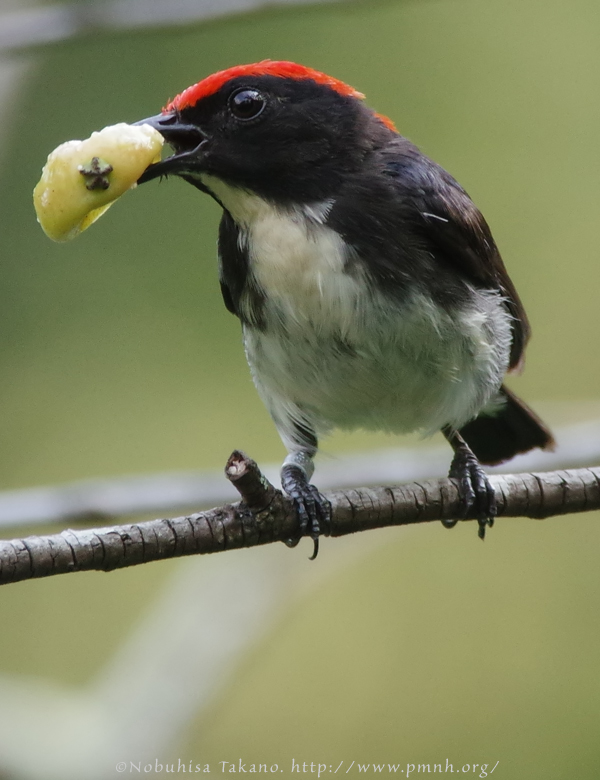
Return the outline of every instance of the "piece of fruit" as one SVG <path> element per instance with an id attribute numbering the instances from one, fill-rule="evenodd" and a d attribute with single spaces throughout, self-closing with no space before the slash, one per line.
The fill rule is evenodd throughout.
<path id="1" fill-rule="evenodd" d="M 33 194 L 37 219 L 45 233 L 54 241 L 66 241 L 72 239 L 98 219 L 117 198 L 136 185 L 137 180 L 150 164 L 159 160 L 164 138 L 150 125 L 131 125 L 120 123 L 93 133 L 88 139 L 67 141 L 58 147 L 49 155 Z"/>

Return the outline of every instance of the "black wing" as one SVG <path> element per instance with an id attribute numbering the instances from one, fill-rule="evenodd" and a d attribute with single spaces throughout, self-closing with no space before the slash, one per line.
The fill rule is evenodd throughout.
<path id="1" fill-rule="evenodd" d="M 241 319 L 245 323 L 262 329 L 263 323 L 264 294 L 254 283 L 249 273 L 249 260 L 247 244 L 242 236 L 239 228 L 229 213 L 225 209 L 220 223 L 218 244 L 219 254 L 219 279 L 223 298 L 226 308 Z"/>
<path id="2" fill-rule="evenodd" d="M 241 244 L 239 237 L 239 230 L 236 224 L 228 212 L 224 211 L 220 222 L 218 243 L 219 259 L 219 279 L 224 302 L 227 309 L 232 313 L 239 316 L 240 310 L 240 298 L 246 283 L 249 265 L 247 251 Z"/>
<path id="3" fill-rule="evenodd" d="M 524 308 L 506 269 L 487 223 L 465 191 L 450 175 L 402 137 L 396 137 L 392 142 L 375 154 L 371 164 L 372 174 L 360 176 L 349 182 L 333 209 L 328 222 L 354 246 L 384 289 L 394 289 L 399 294 L 410 280 L 419 279 L 424 281 L 440 303 L 456 303 L 465 295 L 464 280 L 478 287 L 497 290 L 503 295 L 512 318 L 513 339 L 509 367 L 514 368 L 520 363 L 530 330 Z"/>

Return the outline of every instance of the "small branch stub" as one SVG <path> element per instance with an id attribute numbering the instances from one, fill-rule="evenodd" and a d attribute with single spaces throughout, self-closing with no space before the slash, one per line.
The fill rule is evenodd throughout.
<path id="1" fill-rule="evenodd" d="M 238 491 L 243 501 L 248 508 L 255 512 L 268 508 L 278 492 L 261 472 L 256 462 L 239 450 L 235 450 L 231 455 L 226 465 L 225 472 L 228 479 Z"/>
<path id="2" fill-rule="evenodd" d="M 235 450 L 228 460 L 224 473 L 240 494 L 242 501 L 239 505 L 238 510 L 241 516 L 244 536 L 250 546 L 280 539 L 283 527 L 290 527 L 297 536 L 297 520 L 291 502 L 281 491 L 276 489 L 262 473 L 256 462 L 239 450 Z"/>

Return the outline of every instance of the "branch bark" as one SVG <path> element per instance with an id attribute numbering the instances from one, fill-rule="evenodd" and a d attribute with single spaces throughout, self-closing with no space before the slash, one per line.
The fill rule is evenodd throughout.
<path id="1" fill-rule="evenodd" d="M 40 486 L 0 491 L 0 536 L 19 533 L 18 526 L 41 526 L 47 524 L 95 526 L 126 522 L 128 518 L 171 516 L 236 501 L 236 492 L 231 483 L 222 479 L 222 472 L 210 470 L 194 470 L 111 477 L 90 478 L 60 485 Z M 341 455 L 320 461 L 318 467 L 318 485 L 320 490 L 351 488 L 359 484 L 383 484 L 431 479 L 447 472 L 449 459 L 447 443 L 425 447 L 394 447 Z M 589 419 L 583 422 L 554 428 L 554 433 L 559 444 L 555 452 L 533 451 L 516 457 L 511 463 L 491 468 L 490 473 L 498 474 L 508 472 L 507 465 L 520 472 L 532 472 L 580 468 L 600 463 L 600 419 Z M 277 480 L 281 464 L 271 463 L 262 465 L 262 472 L 271 480 Z"/>
<path id="2" fill-rule="evenodd" d="M 196 554 L 205 554 L 267 544 L 278 541 L 293 545 L 298 537 L 298 526 L 292 503 L 263 476 L 255 462 L 236 450 L 229 459 L 225 473 L 242 497 L 242 501 L 184 517 L 93 529 L 77 530 L 68 529 L 59 534 L 0 541 L 0 584 L 72 572 L 95 570 L 107 571 L 157 560 Z M 461 517 L 457 483 L 449 478 L 388 487 L 360 488 L 330 492 L 325 495 L 332 504 L 332 523 L 325 533 L 333 537 L 389 526 L 397 526 L 456 518 L 470 520 L 475 516 Z M 490 476 L 490 481 L 496 492 L 499 517 L 528 517 L 537 519 L 600 509 L 600 467 L 560 471 Z"/>

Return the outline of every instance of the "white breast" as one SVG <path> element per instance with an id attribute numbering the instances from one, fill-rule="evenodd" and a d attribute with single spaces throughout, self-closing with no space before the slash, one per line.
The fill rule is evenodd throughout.
<path id="1" fill-rule="evenodd" d="M 341 237 L 324 224 L 331 202 L 281 211 L 252 193 L 237 190 L 216 179 L 203 177 L 203 181 L 217 196 L 236 220 L 249 253 L 250 272 L 265 296 L 264 330 L 245 328 L 245 347 L 255 383 L 287 444 L 291 441 L 294 419 L 322 433 L 333 427 L 358 428 L 404 432 L 420 429 L 430 433 L 448 424 L 459 426 L 476 414 L 495 395 L 507 367 L 511 336 L 510 319 L 498 294 L 473 290 L 472 306 L 451 315 L 417 289 L 399 303 L 370 286 L 365 277 L 345 268 L 351 253 Z"/>
<path id="2" fill-rule="evenodd" d="M 234 188 L 215 178 L 204 175 L 201 179 L 226 207 L 240 228 L 240 240 L 248 250 L 250 261 L 250 272 L 258 286 L 264 293 L 271 316 L 305 328 L 310 323 L 322 330 L 335 330 L 347 334 L 354 322 L 362 286 L 357 279 L 344 272 L 347 255 L 345 244 L 339 235 L 323 224 L 333 203 L 328 201 L 295 209 L 278 209 L 254 194 Z"/>

